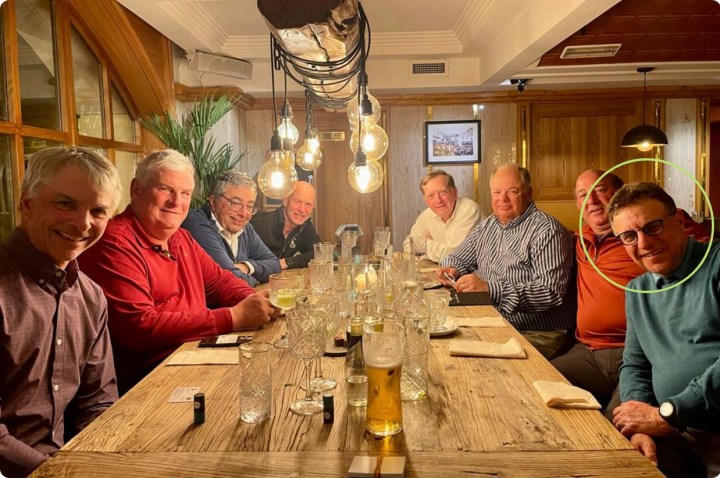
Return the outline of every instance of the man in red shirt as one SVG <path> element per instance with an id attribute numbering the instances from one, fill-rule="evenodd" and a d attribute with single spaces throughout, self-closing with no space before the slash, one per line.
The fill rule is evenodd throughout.
<path id="1" fill-rule="evenodd" d="M 113 347 L 120 392 L 127 391 L 181 343 L 209 336 L 260 326 L 271 319 L 275 312 L 266 292 L 257 293 L 245 282 L 219 266 L 180 225 L 187 216 L 194 183 L 194 170 L 191 162 L 175 150 L 154 151 L 140 162 L 131 185 L 131 203 L 124 211 L 109 222 L 105 235 L 97 244 L 88 250 L 81 264 L 84 271 L 103 288 L 109 305 L 109 326 Z"/>
<path id="2" fill-rule="evenodd" d="M 626 332 L 625 291 L 611 284 L 594 269 L 582 248 L 582 240 L 595 265 L 606 277 L 623 286 L 646 271 L 632 261 L 622 244 L 613 234 L 606 211 L 606 207 L 613 195 L 623 184 L 623 180 L 610 172 L 591 190 L 591 186 L 605 171 L 591 169 L 580 174 L 577 178 L 574 193 L 578 210 L 587 196 L 587 204 L 582 213 L 584 224 L 582 231 L 576 234 L 576 244 L 578 304 L 576 336 L 578 343 L 566 354 L 555 359 L 551 363 L 573 384 L 591 392 L 604 407 L 607 418 L 612 419 L 612 410 L 620 404 L 618 386 L 619 368 L 622 363 Z M 685 214 L 685 231 L 700 241 L 707 241 L 709 237 L 706 231 Z"/>

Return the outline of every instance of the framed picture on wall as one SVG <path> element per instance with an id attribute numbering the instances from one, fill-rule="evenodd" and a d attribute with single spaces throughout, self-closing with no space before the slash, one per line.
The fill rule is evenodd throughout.
<path id="1" fill-rule="evenodd" d="M 480 145 L 481 135 L 481 122 L 477 120 L 461 120 L 457 121 L 431 121 L 425 122 L 425 144 L 424 165 L 456 165 L 480 163 L 481 159 Z"/>

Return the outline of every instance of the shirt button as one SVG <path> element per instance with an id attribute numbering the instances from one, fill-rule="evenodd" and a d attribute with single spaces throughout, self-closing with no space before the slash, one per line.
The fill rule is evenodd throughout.
<path id="1" fill-rule="evenodd" d="M 58 344 L 56 345 L 62 345 L 63 341 L 61 338 L 59 338 L 56 343 Z"/>
<path id="2" fill-rule="evenodd" d="M 62 272 L 60 271 L 56 271 L 55 275 L 56 277 L 60 277 L 62 276 Z"/>
<path id="3" fill-rule="evenodd" d="M 56 383 L 53 387 L 56 392 L 59 391 L 60 386 L 57 384 Z"/>

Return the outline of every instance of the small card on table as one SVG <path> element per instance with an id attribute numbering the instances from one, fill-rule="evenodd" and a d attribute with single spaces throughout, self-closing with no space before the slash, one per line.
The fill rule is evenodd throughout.
<path id="1" fill-rule="evenodd" d="M 406 457 L 402 456 L 355 456 L 348 472 L 348 478 L 372 478 L 376 477 L 391 478 L 402 478 L 404 475 L 404 469 Z"/>
<path id="2" fill-rule="evenodd" d="M 193 402 L 194 398 L 194 395 L 200 391 L 200 387 L 178 387 L 173 390 L 168 400 L 168 403 L 172 403 Z"/>

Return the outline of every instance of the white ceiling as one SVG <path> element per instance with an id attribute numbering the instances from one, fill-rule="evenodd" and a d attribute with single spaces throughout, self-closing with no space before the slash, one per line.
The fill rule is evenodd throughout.
<path id="1" fill-rule="evenodd" d="M 543 54 L 620 1 L 616 0 L 362 0 L 372 31 L 372 45 L 367 66 L 371 90 L 377 93 L 417 93 L 494 91 L 515 88 L 501 83 L 510 78 L 532 78 L 526 89 L 552 89 L 639 86 L 642 82 L 635 68 L 650 65 L 626 64 L 539 68 L 534 65 Z M 253 65 L 253 77 L 249 80 L 238 80 L 223 76 L 189 71 L 185 60 L 177 61 L 176 80 L 189 85 L 236 85 L 255 97 L 267 96 L 270 92 L 269 31 L 257 8 L 256 0 L 118 0 L 125 6 L 169 38 L 183 50 L 198 49 L 220 53 L 251 61 Z M 661 70 L 648 76 L 648 84 L 720 84 L 720 66 L 716 63 L 666 63 Z M 409 74 L 412 60 L 447 60 L 447 76 L 418 76 Z M 300 87 L 289 85 L 290 94 L 300 94 Z"/>

